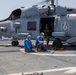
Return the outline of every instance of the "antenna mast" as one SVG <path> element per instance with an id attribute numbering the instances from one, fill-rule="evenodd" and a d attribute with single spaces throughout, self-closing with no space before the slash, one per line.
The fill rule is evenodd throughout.
<path id="1" fill-rule="evenodd" d="M 58 5 L 58 0 L 56 0 L 56 8 Z"/>

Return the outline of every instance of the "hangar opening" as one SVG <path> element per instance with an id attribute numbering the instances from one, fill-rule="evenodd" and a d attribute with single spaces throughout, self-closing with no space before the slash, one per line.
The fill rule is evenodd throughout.
<path id="1" fill-rule="evenodd" d="M 46 34 L 48 34 L 48 36 L 52 37 L 52 32 L 54 32 L 54 19 L 56 18 L 52 17 L 48 17 L 50 18 L 41 18 L 40 21 L 40 33 L 43 32 Z M 47 33 L 47 31 L 48 31 L 48 32 Z"/>

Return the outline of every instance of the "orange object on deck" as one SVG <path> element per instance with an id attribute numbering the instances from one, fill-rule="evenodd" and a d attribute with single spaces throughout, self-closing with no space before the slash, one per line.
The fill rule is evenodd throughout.
<path id="1" fill-rule="evenodd" d="M 56 50 L 64 50 L 64 47 L 60 47 L 62 48 L 56 48 Z"/>

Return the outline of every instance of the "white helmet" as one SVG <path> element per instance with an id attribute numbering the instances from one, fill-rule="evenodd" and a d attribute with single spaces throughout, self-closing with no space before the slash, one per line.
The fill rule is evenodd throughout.
<path id="1" fill-rule="evenodd" d="M 27 38 L 31 38 L 31 35 L 28 35 Z"/>
<path id="2" fill-rule="evenodd" d="M 44 36 L 44 35 L 43 31 L 40 35 L 40 36 Z"/>

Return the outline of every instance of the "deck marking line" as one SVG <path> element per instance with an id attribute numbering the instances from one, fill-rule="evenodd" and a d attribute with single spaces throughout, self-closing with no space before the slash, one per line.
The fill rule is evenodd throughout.
<path id="1" fill-rule="evenodd" d="M 44 53 L 29 53 L 35 55 L 47 56 L 76 56 L 76 54 L 56 54 Z"/>
<path id="2" fill-rule="evenodd" d="M 67 73 L 67 74 L 70 74 L 70 73 L 72 74 L 72 73 L 76 73 L 76 67 L 66 67 L 66 68 L 58 68 L 58 69 L 48 69 L 48 70 L 41 70 L 41 71 L 23 72 L 23 74 L 27 75 L 26 74 L 33 74 L 34 72 L 40 73 L 43 72 L 43 73 L 48 73 L 49 72 L 50 73 L 50 72 L 59 72 L 59 71 L 65 71 L 65 72 L 62 73 Z M 7 74 L 7 75 L 21 75 L 22 73 Z M 66 71 L 67 70 L 67 71 Z"/>
<path id="3" fill-rule="evenodd" d="M 66 56 L 64 57 L 69 56 L 76 56 L 76 54 L 57 54 L 45 53 L 28 53 L 34 55 L 47 56 Z M 22 52 L 25 53 L 25 52 L 23 48 L 19 50 Z"/>

